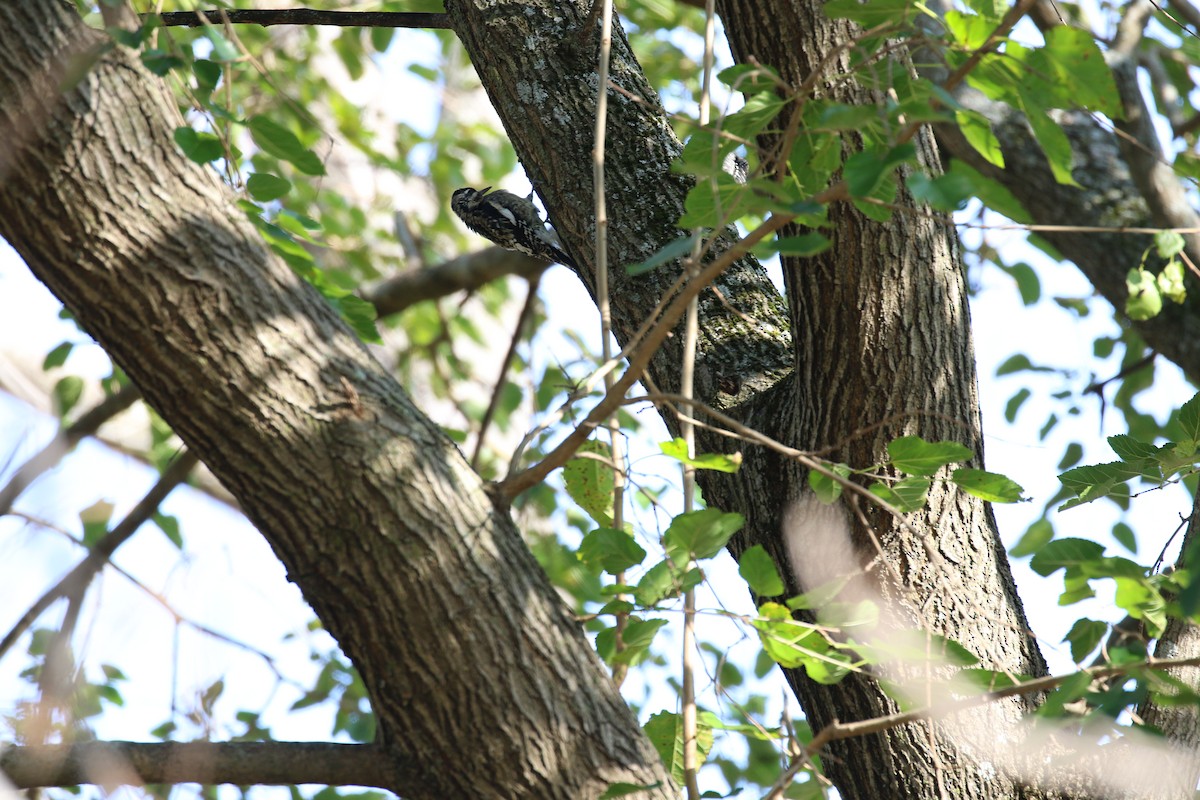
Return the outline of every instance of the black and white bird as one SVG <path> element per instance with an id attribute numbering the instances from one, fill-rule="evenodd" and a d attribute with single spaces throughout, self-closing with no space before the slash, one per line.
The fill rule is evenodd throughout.
<path id="1" fill-rule="evenodd" d="M 564 251 L 556 233 L 548 228 L 530 199 L 524 198 L 503 190 L 490 191 L 491 186 L 480 190 L 465 186 L 453 192 L 450 207 L 469 229 L 502 247 L 524 253 L 536 258 L 576 268 L 576 262 Z"/>

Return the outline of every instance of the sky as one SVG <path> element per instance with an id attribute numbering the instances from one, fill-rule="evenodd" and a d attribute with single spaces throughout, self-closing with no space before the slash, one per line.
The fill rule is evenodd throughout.
<path id="1" fill-rule="evenodd" d="M 302 685 L 316 674 L 310 652 L 333 646 L 328 636 L 306 632 L 311 613 L 260 536 L 237 513 L 186 487 L 170 496 L 164 509 L 185 521 L 183 557 L 161 533 L 148 526 L 114 558 L 141 586 L 108 569 L 89 598 L 79 640 L 89 665 L 116 664 L 128 674 L 126 705 L 95 720 L 99 737 L 141 739 L 172 712 L 195 706 L 197 692 L 226 676 L 236 676 L 219 708 L 226 719 L 233 708 L 262 708 L 267 724 L 286 723 L 286 739 L 328 739 L 330 718 L 321 708 L 289 715 L 286 708 L 301 695 L 298 687 L 278 680 L 270 662 L 241 646 L 215 643 L 148 599 L 147 591 L 163 598 L 184 618 L 208 623 L 230 637 L 271 654 L 282 671 Z M 1052 297 L 1091 297 L 1091 287 L 1073 266 L 1054 264 L 1014 234 L 992 231 L 986 235 L 1010 263 L 1023 258 L 1038 267 L 1044 298 L 1032 308 L 1023 307 L 1013 281 L 994 267 L 972 267 L 969 278 L 978 291 L 972 309 L 988 469 L 1010 475 L 1023 485 L 1031 502 L 994 508 L 1005 543 L 1012 545 L 1059 487 L 1055 465 L 1069 440 L 1085 443 L 1084 464 L 1112 460 L 1102 436 L 1123 432 L 1122 421 L 1111 408 L 1103 419 L 1096 398 L 1080 399 L 1081 414 L 1064 420 L 1045 442 L 1036 433 L 1053 407 L 1047 395 L 1064 387 L 1078 391 L 1093 379 L 1117 373 L 1114 358 L 1098 366 L 1091 351 L 1094 336 L 1116 330 L 1103 301 L 1091 300 L 1096 312 L 1081 321 L 1054 303 Z M 151 469 L 90 441 L 60 467 L 38 481 L 17 505 L 23 511 L 78 535 L 78 511 L 104 499 L 115 503 L 114 519 L 120 518 L 156 479 Z M 67 365 L 70 372 L 96 378 L 107 373 L 107 359 L 70 324 L 56 318 L 58 306 L 5 245 L 0 242 L 0 353 L 34 362 L 63 340 L 80 342 Z M 7 631 L 28 605 L 74 564 L 80 552 L 61 535 L 38 530 L 20 518 L 0 518 L 0 632 Z M 1153 559 L 1190 505 L 1179 487 L 1142 496 L 1124 518 L 1107 502 L 1071 510 L 1056 518 L 1057 534 L 1091 537 L 1120 552 L 1108 531 L 1122 517 L 1139 533 L 1140 561 Z M 1073 666 L 1061 637 L 1080 614 L 1116 621 L 1102 583 L 1099 599 L 1065 609 L 1056 607 L 1061 577 L 1041 578 L 1028 571 L 1027 560 L 1014 560 L 1014 575 L 1053 671 L 1062 672 Z M 427 41 L 415 36 L 381 63 L 381 72 L 410 101 L 405 121 L 419 130 L 431 130 L 436 87 L 406 71 L 408 63 L 437 63 Z M 580 282 L 564 268 L 554 268 L 542 282 L 551 331 L 574 327 L 598 343 L 599 318 Z M 0 392 L 0 465 L 18 465 L 54 433 L 56 422 Z M 701 608 L 724 607 L 743 614 L 752 611 L 732 560 L 723 555 L 708 569 L 713 593 L 700 597 Z M 1138 398 L 1144 410 L 1161 418 L 1193 394 L 1176 369 L 1161 364 L 1154 389 Z M 655 453 L 668 434 L 647 412 L 647 430 L 630 457 L 651 475 L 673 476 L 671 463 Z M 1015 352 L 1027 353 L 1033 361 L 1074 371 L 1073 377 L 995 377 L 996 367 Z M 25 666 L 20 647 L 0 662 L 0 714 L 29 692 L 17 673 Z M 709 617 L 703 634 L 721 645 L 751 653 L 755 644 L 734 626 Z M 626 688 L 627 695 L 650 710 L 671 706 L 672 699 L 650 683 L 634 678 Z M 577 353 L 567 337 L 547 332 L 543 357 L 572 361 Z M 1008 397 L 1028 383 L 1036 390 L 1012 425 L 1003 418 Z M 239 730 L 223 723 L 213 735 L 221 739 Z M 47 613 L 42 624 L 53 624 L 61 612 Z M 677 649 L 673 632 L 664 641 L 672 653 Z M 963 230 L 968 241 L 980 232 Z"/>

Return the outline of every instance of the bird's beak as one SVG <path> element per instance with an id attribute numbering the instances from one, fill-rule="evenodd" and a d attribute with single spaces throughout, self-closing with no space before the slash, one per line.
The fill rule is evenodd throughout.
<path id="1" fill-rule="evenodd" d="M 484 195 L 486 195 L 492 188 L 491 186 L 487 186 L 480 191 L 479 194 Z"/>

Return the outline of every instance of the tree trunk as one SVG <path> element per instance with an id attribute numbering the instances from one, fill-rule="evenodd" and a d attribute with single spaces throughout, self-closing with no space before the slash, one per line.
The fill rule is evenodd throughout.
<path id="1" fill-rule="evenodd" d="M 457 449 L 413 404 L 323 300 L 272 255 L 213 171 L 183 160 L 171 140 L 178 114 L 162 83 L 145 72 L 135 54 L 83 26 L 71 4 L 49 0 L 0 6 L 0 232 L 139 387 L 146 398 L 233 493 L 362 675 L 379 722 L 378 745 L 398 777 L 391 790 L 407 798 L 595 798 L 612 782 L 662 785 L 645 796 L 670 797 L 664 769 L 579 629 L 533 559 L 506 511 L 495 508 Z"/>
<path id="2" fill-rule="evenodd" d="M 982 458 L 966 292 L 955 239 L 947 220 L 897 217 L 887 224 L 873 223 L 848 207 L 834 209 L 835 247 L 827 256 L 785 265 L 791 319 L 783 326 L 772 316 L 770 330 L 790 330 L 795 376 L 777 381 L 778 349 L 790 339 L 701 316 L 714 362 L 724 355 L 722 335 L 760 355 L 757 361 L 733 359 L 729 373 L 747 387 L 732 410 L 743 421 L 796 448 L 834 447 L 834 457 L 860 467 L 886 458 L 885 442 L 905 432 L 966 443 Z M 590 133 L 583 121 L 594 106 L 594 33 L 582 38 L 576 32 L 587 11 L 570 4 L 491 2 L 485 6 L 460 0 L 447 7 L 526 168 L 573 254 L 590 251 Z M 878 587 L 907 618 L 967 644 L 987 666 L 1036 676 L 1046 669 L 1028 630 L 990 514 L 984 503 L 950 489 L 935 490 L 929 509 L 906 530 L 886 515 L 864 510 L 888 562 L 901 566 L 897 585 L 882 580 Z M 613 36 L 614 84 L 609 93 L 611 121 L 607 200 L 614 217 L 612 263 L 619 265 L 640 259 L 678 234 L 669 225 L 681 209 L 689 184 L 670 172 L 668 161 L 679 150 L 653 93 L 643 82 L 619 28 Z M 967 756 L 970 738 L 991 738 L 997 717 L 1010 727 L 1027 703 L 1016 698 L 932 734 L 922 724 L 835 745 L 825 767 L 845 797 L 1006 797 L 1019 795 L 1013 776 Z M 712 505 L 745 514 L 748 526 L 732 550 L 761 542 L 790 575 L 788 592 L 803 591 L 789 554 L 789 523 L 811 512 L 804 470 L 768 451 L 751 447 L 737 476 L 705 476 L 705 496 Z M 845 26 L 832 26 L 815 4 L 730 3 L 722 11 L 737 60 L 755 56 L 798 85 L 824 54 L 849 34 Z M 835 686 L 817 685 L 795 670 L 788 675 L 813 726 L 891 713 L 896 705 L 867 677 L 853 677 Z M 614 270 L 617 337 L 630 335 L 678 273 L 664 268 L 647 278 L 631 279 Z M 752 264 L 743 262 L 721 292 L 736 305 L 771 310 L 777 301 Z M 667 351 L 652 365 L 651 376 L 658 385 L 676 385 L 677 351 Z M 865 564 L 876 555 L 867 529 L 854 524 L 854 559 Z M 926 164 L 938 161 L 927 135 L 920 142 Z M 718 405 L 722 399 L 702 384 L 698 396 Z M 729 449 L 716 437 L 703 441 L 704 447 Z M 580 276 L 589 287 L 595 279 L 586 267 Z M 650 203 L 646 186 L 657 187 Z"/>

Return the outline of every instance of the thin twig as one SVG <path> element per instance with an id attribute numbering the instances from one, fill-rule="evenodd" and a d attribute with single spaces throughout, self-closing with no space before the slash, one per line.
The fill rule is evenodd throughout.
<path id="1" fill-rule="evenodd" d="M 107 397 L 72 423 L 60 429 L 49 443 L 17 469 L 4 487 L 0 491 L 0 515 L 8 513 L 18 496 L 38 477 L 51 469 L 85 437 L 92 435 L 106 422 L 132 406 L 141 396 L 136 387 L 128 384 Z"/>
<path id="2" fill-rule="evenodd" d="M 42 595 L 26 612 L 0 642 L 0 658 L 6 653 L 23 633 L 31 627 L 46 609 L 61 597 L 68 596 L 79 587 L 86 587 L 117 549 L 127 541 L 155 512 L 163 501 L 188 475 L 198 462 L 198 458 L 190 451 L 183 451 L 170 465 L 155 484 L 123 520 L 97 541 L 88 555 L 53 587 Z"/>
<path id="3" fill-rule="evenodd" d="M 171 12 L 141 15 L 144 21 L 154 17 L 164 27 L 198 27 L 210 24 L 204 17 L 217 17 L 223 14 L 231 24 L 253 24 L 262 26 L 287 25 L 390 28 L 451 29 L 447 13 L 397 12 L 358 12 L 317 10 L 304 8 L 274 10 L 266 9 L 217 9 Z"/>
<path id="4" fill-rule="evenodd" d="M 522 338 L 523 331 L 532 315 L 536 303 L 540 272 L 529 282 L 526 298 L 518 318 L 507 352 L 502 360 L 499 374 L 488 405 L 480 425 L 475 447 L 470 462 L 471 468 L 477 471 L 486 435 L 497 409 L 506 381 L 506 377 L 516 353 L 517 348 Z"/>
<path id="5" fill-rule="evenodd" d="M 682 640 L 681 689 L 683 756 L 683 774 L 688 800 L 699 800 L 700 792 L 697 773 L 699 765 L 697 713 L 695 683 L 696 640 L 695 627 L 696 603 L 695 586 L 684 591 L 684 620 Z M 680 393 L 690 401 L 694 396 L 694 375 L 699 323 L 699 303 L 697 294 L 689 300 L 686 310 L 680 383 Z M 705 0 L 705 45 L 698 119 L 701 128 L 709 124 L 711 87 L 714 57 L 715 25 L 715 0 Z M 681 464 L 682 476 L 683 512 L 693 511 L 695 499 L 695 467 L 686 462 Z M 695 432 L 689 416 L 682 421 L 681 430 L 688 459 L 695 456 Z M 694 273 L 702 238 L 697 230 L 692 233 L 696 243 L 692 257 L 686 263 L 687 272 Z M 684 566 L 685 572 L 693 567 L 690 563 Z"/>
<path id="6" fill-rule="evenodd" d="M 593 0 L 592 10 L 582 32 L 586 34 L 594 23 L 596 12 L 599 7 L 601 26 L 598 59 L 598 85 L 595 118 L 593 160 L 594 184 L 594 204 L 596 224 L 595 243 L 595 255 L 597 290 L 597 302 L 601 320 L 601 349 L 603 362 L 612 362 L 612 321 L 609 286 L 608 237 L 608 222 L 605 191 L 605 161 L 607 118 L 607 92 L 611 55 L 613 0 Z M 624 461 L 620 424 L 614 407 L 612 415 L 607 420 L 612 458 L 614 465 L 612 498 L 613 504 L 613 526 L 617 531 L 624 528 L 623 512 L 625 485 L 625 476 L 621 466 Z M 627 623 L 627 614 L 618 614 L 615 623 L 615 651 L 619 653 L 626 649 L 623 636 Z M 618 662 L 612 669 L 613 680 L 618 685 L 622 684 L 629 666 Z M 610 371 L 603 376 L 607 394 L 614 391 L 614 374 Z M 624 583 L 624 574 L 616 575 L 617 583 Z"/>

